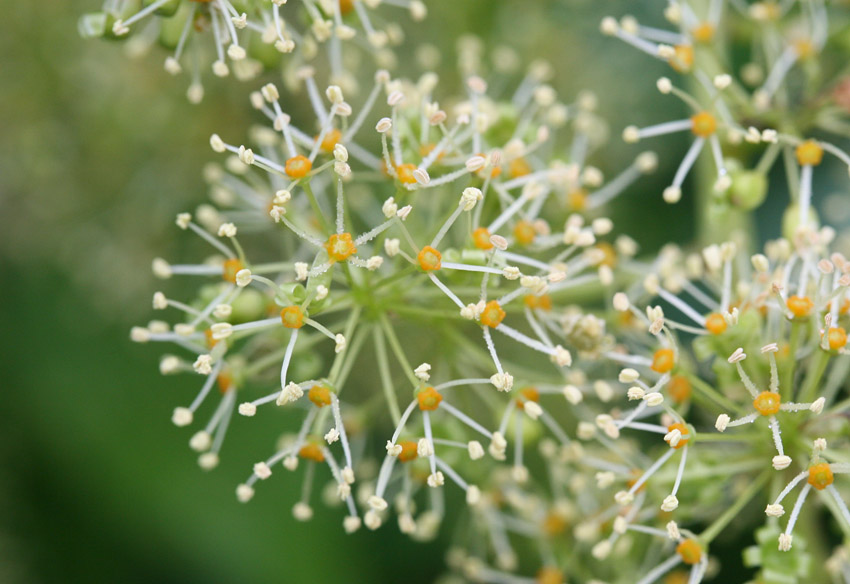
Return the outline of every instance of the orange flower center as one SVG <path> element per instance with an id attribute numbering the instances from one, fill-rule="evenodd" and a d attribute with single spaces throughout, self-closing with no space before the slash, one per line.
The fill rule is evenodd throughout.
<path id="1" fill-rule="evenodd" d="M 678 72 L 687 72 L 693 64 L 694 56 L 693 48 L 688 45 L 678 45 L 674 47 L 674 55 L 669 62 L 673 69 Z"/>
<path id="2" fill-rule="evenodd" d="M 682 436 L 678 442 L 673 448 L 675 449 L 679 449 L 683 447 L 688 443 L 688 439 L 689 433 L 688 428 L 684 424 L 680 423 L 675 423 L 667 427 L 668 432 L 672 432 L 674 430 L 679 430 Z"/>
<path id="3" fill-rule="evenodd" d="M 492 328 L 497 327 L 502 321 L 506 315 L 505 311 L 501 307 L 499 303 L 495 300 L 490 300 L 485 306 L 480 318 L 481 324 Z"/>
<path id="4" fill-rule="evenodd" d="M 715 117 L 711 114 L 707 112 L 701 112 L 691 116 L 692 131 L 696 136 L 704 138 L 708 137 L 714 134 L 716 130 L 717 124 Z"/>
<path id="5" fill-rule="evenodd" d="M 317 462 L 323 462 L 325 458 L 321 448 L 317 445 L 312 443 L 308 443 L 301 447 L 298 453 L 300 457 Z"/>
<path id="6" fill-rule="evenodd" d="M 708 22 L 703 22 L 692 29 L 691 33 L 695 41 L 701 43 L 707 43 L 711 41 L 714 35 L 714 26 Z"/>
<path id="7" fill-rule="evenodd" d="M 794 47 L 798 54 L 800 59 L 803 60 L 813 56 L 815 53 L 815 46 L 810 40 L 806 39 L 800 39 L 793 43 Z"/>
<path id="8" fill-rule="evenodd" d="M 413 184 L 417 182 L 412 172 L 417 168 L 414 164 L 406 163 L 407 164 L 402 164 L 396 167 L 396 171 L 398 176 L 399 181 L 404 184 Z"/>
<path id="9" fill-rule="evenodd" d="M 518 243 L 522 245 L 529 245 L 534 241 L 536 234 L 534 227 L 530 221 L 526 220 L 519 220 L 515 226 L 513 232 L 515 238 Z"/>
<path id="10" fill-rule="evenodd" d="M 337 143 L 339 143 L 342 137 L 342 134 L 340 130 L 336 128 L 333 128 L 325 134 L 322 140 L 320 148 L 323 152 L 332 153 Z"/>
<path id="11" fill-rule="evenodd" d="M 306 157 L 302 155 L 297 155 L 288 159 L 285 164 L 285 172 L 290 178 L 295 179 L 303 178 L 312 170 L 312 162 Z"/>
<path id="12" fill-rule="evenodd" d="M 551 512 L 546 515 L 546 516 L 541 527 L 546 535 L 551 536 L 559 535 L 565 531 L 567 527 L 567 522 L 564 517 L 557 513 Z"/>
<path id="13" fill-rule="evenodd" d="M 705 323 L 705 327 L 711 334 L 718 335 L 723 333 L 727 328 L 727 322 L 720 313 L 712 313 L 706 317 Z"/>
<path id="14" fill-rule="evenodd" d="M 584 210 L 586 208 L 587 196 L 588 194 L 586 190 L 579 188 L 567 193 L 567 205 L 571 210 L 580 211 Z"/>
<path id="15" fill-rule="evenodd" d="M 689 576 L 689 572 L 679 571 L 668 574 L 664 580 L 664 584 L 688 584 Z"/>
<path id="16" fill-rule="evenodd" d="M 325 248 L 332 262 L 337 262 L 345 260 L 352 255 L 357 252 L 357 248 L 355 247 L 350 233 L 343 233 L 341 234 L 335 234 L 331 235 L 325 245 Z"/>
<path id="17" fill-rule="evenodd" d="M 441 394 L 432 387 L 429 386 L 419 391 L 416 395 L 420 410 L 425 411 L 433 411 L 437 409 L 443 398 Z"/>
<path id="18" fill-rule="evenodd" d="M 767 416 L 775 414 L 780 410 L 781 402 L 780 393 L 766 391 L 761 393 L 754 399 L 753 404 L 754 408 L 763 416 Z"/>
<path id="19" fill-rule="evenodd" d="M 479 227 L 473 231 L 472 235 L 473 243 L 476 248 L 483 250 L 489 250 L 494 247 L 490 239 L 491 235 L 488 229 L 484 227 Z"/>
<path id="20" fill-rule="evenodd" d="M 699 543 L 694 539 L 686 539 L 679 544 L 676 548 L 676 551 L 680 556 L 685 564 L 694 565 L 700 562 L 702 555 L 702 549 Z"/>
<path id="21" fill-rule="evenodd" d="M 764 18 L 767 20 L 777 20 L 781 17 L 783 12 L 781 6 L 774 0 L 760 2 L 764 12 Z"/>
<path id="22" fill-rule="evenodd" d="M 325 385 L 313 385 L 308 392 L 308 399 L 319 408 L 325 407 L 331 404 L 331 391 L 329 387 Z"/>
<path id="23" fill-rule="evenodd" d="M 237 258 L 232 258 L 224 261 L 223 266 L 223 271 L 222 276 L 225 281 L 232 283 L 236 283 L 236 274 L 241 270 L 245 268 L 244 264 Z"/>
<path id="24" fill-rule="evenodd" d="M 440 252 L 431 246 L 426 246 L 418 253 L 417 258 L 421 269 L 425 271 L 435 271 L 441 269 L 441 259 L 442 257 Z"/>
<path id="25" fill-rule="evenodd" d="M 815 140 L 806 140 L 797 146 L 795 152 L 798 163 L 802 166 L 808 165 L 813 166 L 819 165 L 822 161 L 823 155 L 823 150 Z"/>
<path id="26" fill-rule="evenodd" d="M 681 375 L 676 375 L 672 377 L 668 386 L 668 392 L 672 400 L 676 403 L 682 403 L 691 397 L 691 385 L 688 379 Z"/>
<path id="27" fill-rule="evenodd" d="M 520 390 L 520 398 L 516 400 L 516 404 L 520 409 L 524 409 L 524 403 L 527 401 L 539 402 L 540 394 L 536 388 L 532 387 L 527 387 Z"/>
<path id="28" fill-rule="evenodd" d="M 602 254 L 602 258 L 598 265 L 606 266 L 612 268 L 616 266 L 617 262 L 617 255 L 615 247 L 607 242 L 600 242 L 593 248 L 603 253 Z"/>
<path id="29" fill-rule="evenodd" d="M 815 488 L 819 490 L 823 490 L 834 482 L 834 475 L 828 463 L 820 463 L 809 468 L 809 474 L 807 482 Z"/>
<path id="30" fill-rule="evenodd" d="M 286 328 L 295 329 L 301 328 L 303 325 L 304 314 L 301 308 L 293 305 L 283 308 L 280 313 L 282 323 Z"/>
<path id="31" fill-rule="evenodd" d="M 398 443 L 402 449 L 397 458 L 403 463 L 409 462 L 415 460 L 418 456 L 418 447 L 416 442 L 412 441 L 403 441 Z"/>
<path id="32" fill-rule="evenodd" d="M 793 295 L 787 299 L 787 306 L 794 316 L 794 317 L 801 318 L 807 317 L 812 311 L 814 307 L 813 301 L 809 298 L 804 296 Z"/>
<path id="33" fill-rule="evenodd" d="M 650 366 L 652 370 L 662 374 L 666 373 L 672 370 L 674 366 L 674 353 L 672 349 L 666 348 L 657 350 L 654 354 L 652 362 Z"/>
<path id="34" fill-rule="evenodd" d="M 500 175 L 502 171 L 502 167 L 493 167 L 490 172 L 490 178 L 496 178 Z M 486 166 L 478 170 L 476 175 L 483 179 L 487 178 Z M 483 158 L 487 159 L 486 154 L 482 153 L 478 153 L 477 155 Z"/>
<path id="35" fill-rule="evenodd" d="M 847 314 L 850 309 L 850 299 L 844 299 L 839 307 L 839 314 Z M 828 302 L 825 310 L 829 312 L 833 310 L 833 301 Z"/>
<path id="36" fill-rule="evenodd" d="M 217 383 L 219 387 L 220 393 L 224 394 L 234 386 L 233 378 L 231 374 L 225 371 L 220 373 L 217 377 Z"/>
<path id="37" fill-rule="evenodd" d="M 212 329 L 209 328 L 204 331 L 204 335 L 206 343 L 208 348 L 212 349 L 219 341 L 214 338 L 213 335 Z"/>
<path id="38" fill-rule="evenodd" d="M 562 584 L 565 580 L 563 573 L 556 568 L 549 566 L 540 569 L 536 576 L 536 580 L 537 584 Z"/>
<path id="39" fill-rule="evenodd" d="M 828 342 L 830 349 L 837 350 L 844 347 L 847 342 L 847 332 L 841 327 L 837 327 L 833 328 L 830 328 L 827 334 Z"/>
<path id="40" fill-rule="evenodd" d="M 528 294 L 524 296 L 524 302 L 525 306 L 531 309 L 539 309 L 545 311 L 550 311 L 552 307 L 551 295 L 545 294 L 539 296 L 532 294 Z"/>
<path id="41" fill-rule="evenodd" d="M 523 158 L 516 158 L 510 162 L 508 171 L 511 178 L 516 178 L 528 175 L 533 171 L 529 163 Z"/>

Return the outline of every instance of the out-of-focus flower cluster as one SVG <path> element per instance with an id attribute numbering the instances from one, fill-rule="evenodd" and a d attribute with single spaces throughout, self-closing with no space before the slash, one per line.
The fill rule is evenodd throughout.
<path id="1" fill-rule="evenodd" d="M 344 84 L 338 42 L 357 35 L 353 13 L 373 47 L 384 45 L 365 11 L 373 2 L 168 1 L 108 2 L 102 14 L 84 19 L 85 30 L 119 37 L 151 15 L 149 38 L 175 33 L 176 50 L 166 66 L 178 72 L 186 40 L 210 29 L 217 75 L 252 53 L 239 29 L 258 35 L 257 60 L 269 44 L 283 53 L 304 45 L 290 70 L 313 112 L 305 121 L 291 117 L 278 86 L 268 82 L 249 101 L 266 123 L 241 136 L 211 136 L 210 145 L 221 158 L 205 170 L 211 201 L 175 218 L 178 228 L 207 242 L 211 254 L 195 264 L 152 263 L 157 278 L 198 278 L 198 293 L 187 299 L 156 292 L 152 307 L 168 318 L 132 329 L 132 340 L 173 345 L 159 363 L 162 374 L 188 373 L 197 377 L 199 393 L 172 412 L 175 425 L 196 427 L 189 442 L 206 471 L 217 466 L 230 422 L 251 425 L 253 417 L 279 416 L 285 433 L 236 488 L 238 500 L 247 502 L 285 474 L 303 482 L 302 497 L 291 504 L 295 519 L 309 521 L 318 502 L 340 508 L 344 530 L 377 529 L 390 522 L 415 539 L 431 539 L 445 522 L 454 530 L 446 561 L 457 576 L 476 582 L 676 583 L 709 581 L 723 569 L 710 547 L 718 537 L 751 542 L 741 553 L 759 583 L 848 581 L 850 565 L 842 539 L 850 534 L 847 394 L 850 261 L 832 248 L 839 234 L 817 215 L 819 171 L 850 163 L 840 144 L 847 132 L 848 99 L 835 62 L 845 54 L 846 8 L 818 0 L 746 3 L 741 0 L 666 3 L 667 28 L 645 26 L 632 17 L 605 18 L 600 30 L 670 65 L 670 76 L 656 80 L 661 102 L 678 98 L 692 111 L 688 117 L 641 128 L 641 111 L 621 135 L 629 144 L 680 131 L 694 136 L 662 197 L 670 204 L 692 195 L 715 224 L 716 240 L 668 245 L 650 256 L 608 217 L 615 200 L 658 166 L 656 154 L 639 150 L 611 177 L 590 164 L 610 134 L 592 93 L 578 92 L 568 100 L 554 90 L 546 61 L 536 61 L 511 83 L 490 83 L 476 73 L 480 43 L 459 44 L 463 92 L 445 92 L 436 71 L 402 78 L 384 71 Z M 757 245 L 751 222 L 772 188 L 791 196 L 776 239 Z M 299 34 L 280 14 L 294 4 L 309 26 Z M 315 42 L 327 42 L 328 64 L 311 60 Z M 420 2 L 393 2 L 424 16 Z M 711 159 L 706 171 L 696 167 L 700 155 Z M 505 48 L 501 60 L 518 59 Z"/>
<path id="2" fill-rule="evenodd" d="M 232 72 L 239 80 L 250 80 L 283 62 L 289 72 L 307 63 L 320 62 L 330 81 L 342 86 L 356 87 L 356 74 L 364 57 L 372 56 L 378 64 L 394 63 L 396 58 L 392 48 L 402 43 L 404 36 L 401 26 L 393 21 L 385 21 L 377 7 L 384 4 L 407 10 L 414 21 L 422 20 L 427 12 L 422 0 L 271 0 L 104 0 L 102 10 L 82 16 L 78 25 L 82 36 L 128 41 L 127 50 L 132 55 L 143 54 L 152 44 L 159 44 L 169 52 L 163 66 L 170 74 L 179 75 L 187 69 L 191 79 L 186 96 L 195 104 L 204 98 L 203 76 L 208 68 L 216 77 L 228 77 Z"/>

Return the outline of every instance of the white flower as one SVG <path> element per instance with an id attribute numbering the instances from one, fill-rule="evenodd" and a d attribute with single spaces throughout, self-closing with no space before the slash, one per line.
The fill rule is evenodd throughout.
<path id="1" fill-rule="evenodd" d="M 664 500 L 660 508 L 666 512 L 670 512 L 678 508 L 679 503 L 677 497 L 673 495 L 668 495 Z"/>
<path id="2" fill-rule="evenodd" d="M 338 440 L 339 440 L 340 434 L 336 428 L 332 428 L 324 435 L 324 439 L 328 444 L 332 444 Z"/>
<path id="3" fill-rule="evenodd" d="M 419 379 L 423 381 L 427 381 L 430 379 L 430 375 L 431 365 L 428 363 L 423 363 L 414 370 L 415 376 Z"/>
<path id="4" fill-rule="evenodd" d="M 193 364 L 193 369 L 198 373 L 203 375 L 207 375 L 211 373 L 212 369 L 212 363 L 213 361 L 211 355 L 207 354 L 203 354 L 198 356 L 196 360 Z"/>
<path id="5" fill-rule="evenodd" d="M 253 472 L 259 479 L 264 480 L 270 477 L 272 473 L 271 469 L 268 466 L 265 462 L 257 462 L 253 467 Z"/>
<path id="6" fill-rule="evenodd" d="M 417 444 L 417 452 L 418 456 L 423 457 L 429 457 L 434 454 L 434 450 L 433 445 L 429 440 L 425 438 L 420 438 Z"/>
<path id="7" fill-rule="evenodd" d="M 181 427 L 186 426 L 192 423 L 193 419 L 193 415 L 192 411 L 187 408 L 183 407 L 178 407 L 174 409 L 172 417 L 172 421 L 176 426 Z"/>
<path id="8" fill-rule="evenodd" d="M 240 502 L 245 503 L 249 501 L 253 498 L 254 494 L 254 489 L 246 484 L 241 484 L 237 487 L 236 492 L 237 498 Z"/>
<path id="9" fill-rule="evenodd" d="M 513 376 L 512 376 L 506 372 L 504 373 L 497 373 L 490 377 L 490 381 L 498 390 L 507 392 L 511 390 L 513 386 Z"/>
<path id="10" fill-rule="evenodd" d="M 483 195 L 480 189 L 473 187 L 469 187 L 463 190 L 461 201 L 461 205 L 464 211 L 470 211 L 475 207 L 476 203 L 483 199 Z"/>
<path id="11" fill-rule="evenodd" d="M 296 401 L 303 396 L 303 391 L 299 384 L 291 382 L 283 388 L 275 403 L 279 406 Z"/>
<path id="12" fill-rule="evenodd" d="M 526 401 L 523 407 L 524 411 L 531 419 L 536 420 L 542 415 L 543 411 L 540 405 L 533 401 Z"/>
<path id="13" fill-rule="evenodd" d="M 476 440 L 473 440 L 468 443 L 468 453 L 471 460 L 477 460 L 483 457 L 485 453 L 483 447 L 480 442 Z"/>
<path id="14" fill-rule="evenodd" d="M 444 476 L 442 472 L 438 471 L 428 476 L 427 483 L 429 487 L 436 488 L 444 485 Z"/>

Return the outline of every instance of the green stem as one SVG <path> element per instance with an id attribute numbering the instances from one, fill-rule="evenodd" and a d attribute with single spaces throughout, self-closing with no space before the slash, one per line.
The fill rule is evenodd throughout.
<path id="1" fill-rule="evenodd" d="M 767 175 L 781 151 L 781 146 L 778 142 L 770 145 L 764 152 L 755 169 L 758 172 L 762 174 Z"/>
<path id="2" fill-rule="evenodd" d="M 319 219 L 326 233 L 334 233 L 334 230 L 327 218 L 324 214 L 316 198 L 308 181 L 305 181 L 300 185 L 307 196 L 314 213 Z"/>
<path id="3" fill-rule="evenodd" d="M 348 351 L 344 350 L 336 354 L 328 376 L 329 381 L 333 386 L 343 364 L 344 358 Z M 356 305 L 352 311 L 345 328 L 344 335 L 346 339 L 350 339 L 359 317 L 360 313 L 360 308 Z"/>
<path id="4" fill-rule="evenodd" d="M 400 271 L 392 276 L 387 277 L 374 283 L 370 288 L 370 293 L 373 293 L 375 290 L 388 285 L 392 283 L 409 277 L 411 273 L 416 272 L 416 266 L 411 265 L 404 268 Z"/>
<path id="5" fill-rule="evenodd" d="M 262 372 L 268 367 L 275 365 L 279 366 L 286 352 L 286 347 L 265 355 L 254 360 L 242 370 L 245 377 L 251 377 Z M 324 339 L 324 335 L 315 335 L 299 341 L 296 353 L 297 354 L 308 349 Z"/>
<path id="6" fill-rule="evenodd" d="M 800 323 L 796 322 L 792 322 L 791 327 L 791 332 L 789 342 L 789 361 L 785 369 L 780 389 L 782 401 L 791 401 L 793 394 L 793 382 L 796 363 L 796 355 L 800 337 Z"/>
<path id="7" fill-rule="evenodd" d="M 724 396 L 707 383 L 695 375 L 688 373 L 687 378 L 695 389 L 722 407 L 728 412 L 740 412 L 740 407 Z"/>
<path id="8" fill-rule="evenodd" d="M 445 319 L 455 319 L 464 320 L 458 311 L 438 310 L 425 307 L 418 307 L 409 305 L 405 306 L 399 305 L 389 309 L 390 311 L 411 316 L 416 316 L 431 320 L 436 318 Z"/>
<path id="9" fill-rule="evenodd" d="M 694 442 L 750 442 L 757 441 L 763 438 L 763 434 L 749 433 L 733 434 L 707 433 L 699 432 L 694 438 Z"/>
<path id="10" fill-rule="evenodd" d="M 252 273 L 259 274 L 263 274 L 271 272 L 275 272 L 294 268 L 293 267 L 294 263 L 290 261 L 288 262 L 276 262 L 272 263 L 258 264 L 251 266 Z"/>
<path id="11" fill-rule="evenodd" d="M 338 376 L 334 383 L 337 388 L 338 395 L 344 385 L 357 358 L 367 335 L 372 330 L 372 326 L 366 326 L 358 329 L 352 340 L 351 345 L 343 352 L 347 354 L 344 360 L 344 364 L 340 369 Z"/>
<path id="12" fill-rule="evenodd" d="M 819 353 L 814 368 L 810 369 L 803 386 L 798 396 L 799 402 L 806 403 L 813 401 L 816 397 L 818 385 L 823 376 L 830 358 L 830 353 L 819 348 L 815 350 Z"/>
<path id="13" fill-rule="evenodd" d="M 706 545 L 710 543 L 731 521 L 737 517 L 740 512 L 763 488 L 768 481 L 771 475 L 771 471 L 765 471 L 753 482 L 749 486 L 733 505 L 728 508 L 725 512 L 706 529 L 699 536 L 700 541 Z"/>
<path id="14" fill-rule="evenodd" d="M 752 471 L 763 470 L 765 466 L 765 460 L 762 458 L 759 459 L 747 460 L 718 467 L 703 467 L 688 471 L 688 476 L 690 480 L 704 479 L 709 478 L 724 477 Z M 660 471 L 655 475 L 653 475 L 653 479 L 659 483 L 674 483 L 676 476 L 676 472 L 672 469 Z"/>
<path id="15" fill-rule="evenodd" d="M 381 329 L 376 329 L 373 338 L 375 346 L 378 367 L 383 389 L 394 425 L 398 426 L 401 416 L 397 397 L 392 383 L 384 334 Z"/>
<path id="16" fill-rule="evenodd" d="M 784 167 L 786 171 L 786 178 L 793 203 L 799 203 L 799 175 L 798 166 L 794 157 L 794 153 L 792 147 L 784 147 L 783 151 Z"/>
<path id="17" fill-rule="evenodd" d="M 406 357 L 398 339 L 385 313 L 381 314 L 379 318 L 382 327 L 392 350 L 403 369 L 406 376 L 414 387 L 419 386 L 419 381 L 415 376 L 412 368 Z"/>

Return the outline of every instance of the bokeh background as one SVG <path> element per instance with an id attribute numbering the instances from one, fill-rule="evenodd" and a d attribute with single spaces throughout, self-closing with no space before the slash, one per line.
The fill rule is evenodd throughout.
<path id="1" fill-rule="evenodd" d="M 260 490 L 251 505 L 239 505 L 233 491 L 254 461 L 263 457 L 280 428 L 233 424 L 218 470 L 202 473 L 187 445 L 189 433 L 170 424 L 171 409 L 194 395 L 196 385 L 190 376 L 162 378 L 157 371 L 159 348 L 129 342 L 129 328 L 151 319 L 150 295 L 164 284 L 153 279 L 149 269 L 151 258 L 190 259 L 198 249 L 172 225 L 176 212 L 196 207 L 206 196 L 201 170 L 213 156 L 207 141 L 213 131 L 239 140 L 258 119 L 248 105 L 247 94 L 260 84 L 208 83 L 206 101 L 194 107 L 184 97 L 185 79 L 175 81 L 162 70 L 162 52 L 131 60 L 119 44 L 79 39 L 75 23 L 80 13 L 98 9 L 99 0 L 50 3 L 0 0 L 0 340 L 0 583 L 107 582 L 135 583 L 248 582 L 322 583 L 327 582 L 432 582 L 442 571 L 445 533 L 433 544 L 413 544 L 392 526 L 348 538 L 339 526 L 340 516 L 317 505 L 314 521 L 299 525 L 289 513 L 299 482 L 278 480 Z M 601 16 L 639 10 L 641 19 L 657 23 L 664 3 L 605 0 L 429 0 L 430 18 L 414 27 L 398 12 L 413 41 L 426 39 L 443 50 L 443 80 L 456 86 L 452 40 L 465 33 L 480 34 L 489 45 L 513 45 L 525 59 L 545 58 L 555 67 L 554 86 L 568 102 L 583 88 L 598 89 L 601 110 L 610 121 L 613 138 L 604 155 L 590 161 L 612 176 L 637 153 L 617 138 L 627 123 L 649 124 L 683 115 L 676 100 L 660 100 L 653 83 L 667 68 L 597 32 Z M 650 144 L 660 149 L 661 170 L 626 194 L 613 218 L 649 252 L 669 240 L 688 241 L 695 227 L 690 199 L 673 208 L 662 203 L 659 194 L 678 161 L 686 136 Z M 415 69 L 410 54 L 401 51 L 397 73 Z M 179 295 L 179 282 L 168 282 L 168 291 Z"/>

